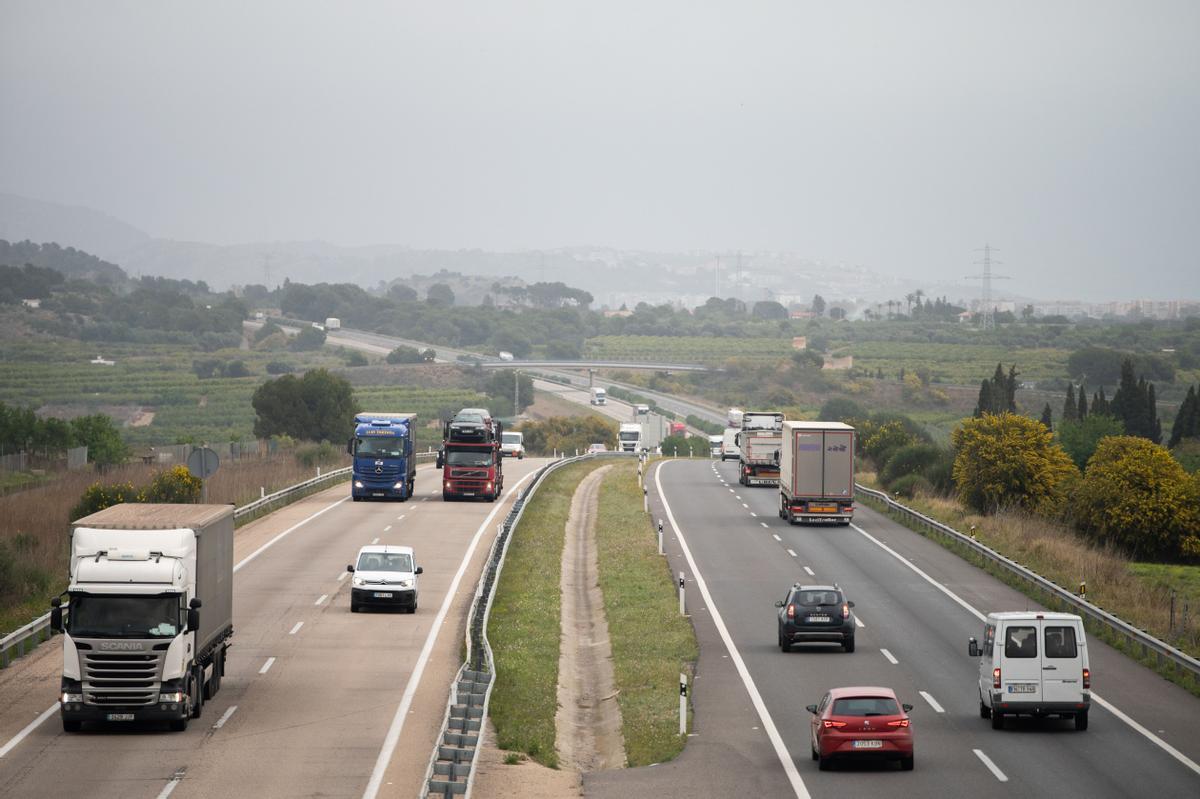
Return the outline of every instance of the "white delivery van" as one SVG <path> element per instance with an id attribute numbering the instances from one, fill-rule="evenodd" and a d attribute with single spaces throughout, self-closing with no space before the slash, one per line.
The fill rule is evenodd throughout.
<path id="1" fill-rule="evenodd" d="M 722 462 L 729 459 L 735 460 L 739 460 L 740 456 L 740 450 L 737 443 L 737 436 L 740 429 L 731 427 L 725 429 L 723 434 L 720 455 Z"/>
<path id="2" fill-rule="evenodd" d="M 722 453 L 722 447 L 724 440 L 723 435 L 709 435 L 708 438 L 710 446 L 710 453 L 711 457 L 721 457 Z"/>
<path id="3" fill-rule="evenodd" d="M 501 457 L 516 457 L 522 460 L 525 454 L 525 449 L 523 443 L 523 432 L 510 431 L 504 430 L 501 436 Z"/>
<path id="4" fill-rule="evenodd" d="M 979 696 L 981 717 L 991 719 L 993 729 L 1002 729 L 1004 717 L 1024 715 L 1044 717 L 1073 718 L 1076 730 L 1086 730 L 1091 699 L 1090 688 L 1091 676 L 1083 624 L 1079 615 L 1051 612 L 1024 611 L 990 613 L 986 619 L 982 643 L 969 638 L 969 655 L 979 658 Z"/>

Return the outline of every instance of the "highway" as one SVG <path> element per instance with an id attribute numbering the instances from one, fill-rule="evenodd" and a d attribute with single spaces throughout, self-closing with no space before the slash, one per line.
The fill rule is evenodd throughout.
<path id="1" fill-rule="evenodd" d="M 655 512 L 666 517 L 672 570 L 687 573 L 688 602 L 702 645 L 697 681 L 695 736 L 678 761 L 650 770 L 587 775 L 585 786 L 588 797 L 628 797 L 634 788 L 661 796 L 687 796 L 721 784 L 756 797 L 902 795 L 953 796 L 1200 796 L 1200 737 L 1193 732 L 1200 700 L 1091 637 L 1089 647 L 1096 700 L 1088 732 L 1076 732 L 1071 722 L 1021 720 L 995 732 L 978 714 L 976 660 L 966 655 L 968 636 L 980 637 L 982 612 L 1039 607 L 1024 596 L 932 542 L 861 505 L 853 527 L 791 527 L 777 517 L 775 489 L 739 487 L 734 464 L 676 461 L 662 464 L 648 483 L 662 492 Z M 809 716 L 803 706 L 817 702 L 827 688 L 846 685 L 886 685 L 915 707 L 916 770 L 906 774 L 887 764 L 843 767 L 822 773 L 809 758 Z M 857 606 L 856 652 L 847 655 L 837 646 L 805 645 L 783 654 L 776 644 L 776 602 L 793 581 L 840 584 Z M 705 713 L 709 707 L 724 707 L 717 719 Z M 752 688 L 762 699 L 761 712 L 754 707 Z M 745 679 L 728 664 L 744 663 Z"/>
<path id="2" fill-rule="evenodd" d="M 418 792 L 445 707 L 450 682 L 459 664 L 466 611 L 490 542 L 517 489 L 545 460 L 506 461 L 506 495 L 497 503 L 442 503 L 437 475 L 428 466 L 418 470 L 417 495 L 407 503 L 351 502 L 344 484 L 305 499 L 239 530 L 235 538 L 234 637 L 222 690 L 183 734 L 149 728 L 63 734 L 56 710 L 12 744 L 21 727 L 45 713 L 56 702 L 62 645 L 55 640 L 0 674 L 0 719 L 0 796 L 55 797 L 207 797 L 364 796 L 372 779 L 386 796 L 414 796 Z M 424 572 L 420 579 L 420 606 L 416 615 L 382 612 L 350 613 L 346 567 L 361 546 L 375 541 L 411 545 Z"/>

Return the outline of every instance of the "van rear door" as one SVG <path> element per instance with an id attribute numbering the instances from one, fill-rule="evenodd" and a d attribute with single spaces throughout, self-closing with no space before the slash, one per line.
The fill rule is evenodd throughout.
<path id="1" fill-rule="evenodd" d="M 1002 633 L 996 645 L 1002 647 L 1001 667 L 1001 680 L 1002 702 L 1043 702 L 1042 690 L 1041 631 L 1042 622 L 1034 619 L 1013 619 L 1005 621 Z"/>
<path id="2" fill-rule="evenodd" d="M 1047 702 L 1080 702 L 1082 696 L 1083 642 L 1081 626 L 1073 620 L 1043 620 L 1043 643 L 1041 660 L 1043 700 Z"/>

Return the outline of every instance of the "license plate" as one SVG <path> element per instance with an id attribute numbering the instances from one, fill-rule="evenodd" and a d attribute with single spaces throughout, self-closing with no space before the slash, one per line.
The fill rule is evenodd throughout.
<path id="1" fill-rule="evenodd" d="M 1036 690 L 1036 684 L 1009 684 L 1007 687 L 1008 693 L 1034 693 Z"/>
<path id="2" fill-rule="evenodd" d="M 806 620 L 809 622 L 817 622 L 826 623 L 830 621 L 832 617 L 825 615 L 814 615 L 812 616 L 808 616 Z"/>
<path id="3" fill-rule="evenodd" d="M 135 715 L 131 713 L 111 713 L 106 716 L 107 721 L 134 721 Z"/>
<path id="4" fill-rule="evenodd" d="M 852 748 L 859 749 L 875 749 L 883 747 L 883 740 L 857 740 L 852 742 Z"/>
<path id="5" fill-rule="evenodd" d="M 810 512 L 829 513 L 837 513 L 837 506 L 809 506 Z"/>
<path id="6" fill-rule="evenodd" d="M 475 492 L 463 492 L 460 496 L 471 497 L 475 496 Z"/>
<path id="7" fill-rule="evenodd" d="M 388 599 L 393 598 L 393 593 L 389 592 L 376 592 L 373 594 L 374 598 Z"/>

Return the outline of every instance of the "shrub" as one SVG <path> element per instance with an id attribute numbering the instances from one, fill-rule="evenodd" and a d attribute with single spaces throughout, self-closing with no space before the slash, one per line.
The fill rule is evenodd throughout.
<path id="1" fill-rule="evenodd" d="M 1124 424 L 1113 417 L 1101 414 L 1090 414 L 1082 420 L 1065 420 L 1059 423 L 1057 437 L 1061 445 L 1079 469 L 1083 470 L 1102 439 L 1111 436 L 1118 436 L 1124 434 Z"/>
<path id="2" fill-rule="evenodd" d="M 1050 513 L 1063 499 L 1067 481 L 1078 476 L 1078 470 L 1064 451 L 1053 440 L 1053 435 L 1040 421 L 1008 412 L 999 414 L 988 414 L 965 420 L 952 434 L 956 453 L 952 475 L 963 504 L 980 513 L 991 514 L 1003 506 L 1013 506 L 1032 511 Z"/>
<path id="3" fill-rule="evenodd" d="M 895 481 L 911 475 L 925 476 L 927 471 L 938 463 L 942 457 L 942 450 L 934 444 L 914 443 L 900 447 L 892 452 L 879 476 L 885 486 L 892 486 Z"/>
<path id="4" fill-rule="evenodd" d="M 932 493 L 933 487 L 929 480 L 922 475 L 914 473 L 910 473 L 897 479 L 888 487 L 893 494 L 903 497 L 912 498 L 918 493 L 927 494 Z"/>
<path id="5" fill-rule="evenodd" d="M 265 368 L 267 373 L 273 375 L 280 375 L 290 373 L 294 371 L 294 367 L 289 363 L 282 361 L 272 361 L 267 363 Z"/>
<path id="6" fill-rule="evenodd" d="M 853 400 L 844 398 L 834 398 L 825 402 L 819 411 L 818 420 L 823 421 L 830 421 L 847 422 L 847 420 L 868 419 L 868 413 L 861 405 Z"/>
<path id="7" fill-rule="evenodd" d="M 97 482 L 85 490 L 80 500 L 73 508 L 70 515 L 71 520 L 76 520 L 108 507 L 125 502 L 137 502 L 139 494 L 131 482 L 104 484 Z"/>
<path id="8" fill-rule="evenodd" d="M 324 330 L 312 327 L 307 327 L 302 329 L 290 342 L 289 348 L 294 351 L 310 351 L 319 349 L 324 345 L 326 338 L 326 334 Z"/>
<path id="9" fill-rule="evenodd" d="M 1200 481 L 1189 476 L 1165 449 L 1143 438 L 1134 436 L 1117 436 L 1102 439 L 1090 461 L 1078 491 L 1074 493 L 1072 505 L 1077 523 L 1082 531 L 1102 542 L 1112 544 L 1126 551 L 1134 558 L 1200 558 Z"/>
<path id="10" fill-rule="evenodd" d="M 416 348 L 405 345 L 399 345 L 385 356 L 388 364 L 409 364 L 420 363 L 424 360 L 420 351 Z"/>
<path id="11" fill-rule="evenodd" d="M 357 350 L 350 350 L 346 356 L 345 362 L 348 367 L 359 367 L 369 365 L 369 362 L 366 356 L 361 352 Z"/>
<path id="12" fill-rule="evenodd" d="M 238 378 L 250 376 L 251 373 L 243 361 L 238 359 L 227 362 L 224 366 L 224 376 L 231 378 Z"/>
<path id="13" fill-rule="evenodd" d="M 323 441 L 318 444 L 314 444 L 298 447 L 295 451 L 295 456 L 298 462 L 305 466 L 310 468 L 335 462 L 339 457 L 339 451 L 329 441 Z"/>
<path id="14" fill-rule="evenodd" d="M 192 475 L 186 466 L 179 465 L 159 472 L 148 486 L 139 493 L 138 501 L 161 503 L 194 503 L 200 500 L 203 484 L 202 480 Z"/>

